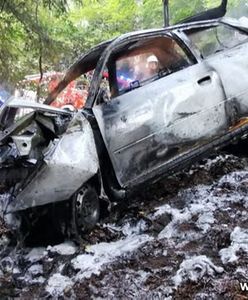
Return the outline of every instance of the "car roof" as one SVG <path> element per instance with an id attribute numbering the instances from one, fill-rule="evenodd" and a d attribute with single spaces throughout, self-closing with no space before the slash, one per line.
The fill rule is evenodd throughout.
<path id="1" fill-rule="evenodd" d="M 129 39 L 134 37 L 140 38 L 158 33 L 169 33 L 175 31 L 187 30 L 209 26 L 217 26 L 220 22 L 228 24 L 233 25 L 228 19 L 222 18 L 218 19 L 192 22 L 188 23 L 178 24 L 162 28 L 150 29 L 136 31 L 130 32 L 123 34 L 118 37 L 108 40 L 99 44 L 92 48 L 84 54 L 81 55 L 76 62 L 72 64 L 65 74 L 64 78 L 63 78 L 51 93 L 50 93 L 45 101 L 45 104 L 49 104 L 54 101 L 57 96 L 70 82 L 74 80 L 81 75 L 96 68 L 95 67 L 105 49 L 111 44 L 115 42 L 120 44 Z"/>

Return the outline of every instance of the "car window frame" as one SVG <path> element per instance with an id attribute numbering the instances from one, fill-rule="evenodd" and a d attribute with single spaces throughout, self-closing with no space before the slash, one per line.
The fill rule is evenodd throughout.
<path id="1" fill-rule="evenodd" d="M 89 95 L 85 105 L 85 109 L 92 109 L 95 105 L 99 105 L 97 98 L 99 94 L 100 86 L 104 69 L 109 65 L 111 55 L 116 51 L 116 49 L 120 48 L 133 41 L 141 40 L 149 38 L 162 37 L 167 37 L 171 38 L 176 41 L 176 42 L 183 50 L 189 59 L 192 63 L 192 65 L 196 64 L 198 61 L 194 54 L 182 38 L 178 35 L 176 30 L 174 29 L 159 29 L 151 31 L 149 30 L 142 32 L 137 32 L 125 34 L 113 40 L 110 44 L 104 51 L 101 56 L 97 64 L 91 83 L 89 91 Z"/>
<path id="2" fill-rule="evenodd" d="M 182 37 L 184 34 L 185 38 L 185 41 L 191 45 L 191 47 L 195 49 L 195 53 L 197 53 L 201 60 L 205 60 L 212 56 L 216 54 L 217 53 L 212 53 L 206 56 L 203 56 L 201 50 L 197 45 L 189 36 L 190 35 L 185 32 L 192 30 L 196 30 L 199 29 L 199 31 L 204 31 L 212 28 L 216 28 L 219 26 L 223 26 L 228 27 L 233 30 L 235 30 L 242 33 L 247 35 L 248 37 L 248 32 L 236 26 L 233 26 L 227 22 L 223 21 L 219 21 L 221 22 L 210 24 L 206 24 L 202 26 L 193 26 L 189 28 L 185 28 L 180 30 Z M 247 41 L 243 41 L 245 42 L 241 42 L 241 43 L 227 49 L 232 49 L 244 43 L 247 43 Z"/>
<path id="3" fill-rule="evenodd" d="M 114 91 L 115 89 L 114 97 L 111 97 L 110 101 L 115 98 L 122 95 L 127 93 L 133 90 L 133 89 L 140 88 L 145 85 L 176 72 L 180 71 L 182 69 L 176 70 L 171 71 L 173 72 L 164 73 L 163 75 L 163 69 L 159 70 L 158 74 L 155 74 L 141 81 L 135 80 L 132 82 L 133 84 L 137 83 L 137 86 L 133 88 L 128 89 L 121 91 L 118 87 L 118 81 L 116 73 L 117 68 L 116 65 L 119 55 L 117 54 L 113 56 L 112 61 L 112 65 L 113 67 L 112 72 L 113 70 L 115 74 L 116 75 L 111 77 L 115 80 L 112 82 L 110 82 L 110 90 L 113 82 Z M 172 35 L 173 36 L 164 35 L 164 36 L 158 38 L 163 38 L 163 37 L 171 39 L 172 39 L 181 50 L 187 59 L 189 63 L 188 67 L 195 63 L 195 59 L 192 63 L 192 59 L 185 49 L 181 46 L 177 39 Z M 155 38 L 157 37 L 152 37 Z"/>

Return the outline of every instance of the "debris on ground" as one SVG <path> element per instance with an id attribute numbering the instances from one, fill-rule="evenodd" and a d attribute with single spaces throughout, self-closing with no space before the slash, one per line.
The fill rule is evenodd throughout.
<path id="1" fill-rule="evenodd" d="M 16 247 L 13 242 L 4 220 L 0 218 L 0 298 L 8 297 L 25 299 L 38 298 L 66 298 L 83 299 L 92 297 L 100 299 L 183 299 L 247 299 L 248 294 L 240 289 L 239 282 L 247 282 L 248 267 L 248 204 L 247 200 L 248 184 L 248 158 L 221 153 L 217 156 L 203 161 L 191 167 L 190 169 L 169 177 L 148 188 L 131 201 L 126 211 L 117 219 L 109 214 L 87 238 L 87 243 L 84 248 L 68 240 L 52 245 Z"/>

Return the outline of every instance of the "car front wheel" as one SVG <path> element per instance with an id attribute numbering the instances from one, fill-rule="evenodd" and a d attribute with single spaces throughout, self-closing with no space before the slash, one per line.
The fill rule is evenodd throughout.
<path id="1" fill-rule="evenodd" d="M 99 219 L 100 209 L 99 202 L 99 198 L 97 193 L 94 187 L 86 184 L 79 190 L 74 194 L 72 204 L 72 223 L 74 233 L 79 241 L 81 241 L 84 239 L 83 236 L 86 233 L 91 231 L 95 226 Z"/>

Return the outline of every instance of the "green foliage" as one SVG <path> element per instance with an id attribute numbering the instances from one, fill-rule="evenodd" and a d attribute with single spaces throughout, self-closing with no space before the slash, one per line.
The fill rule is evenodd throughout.
<path id="1" fill-rule="evenodd" d="M 34 72 L 38 72 L 39 68 L 39 58 L 42 57 L 44 61 L 49 61 L 49 67 L 57 62 L 59 58 L 59 52 L 55 50 L 59 45 L 59 39 L 54 35 L 50 33 L 50 28 L 53 28 L 53 21 L 59 19 L 59 14 L 66 13 L 67 5 L 66 0 L 45 0 L 41 1 L 21 0 L 0 0 L 0 81 L 6 81 L 14 83 L 23 78 L 23 76 Z M 62 27 L 62 20 L 59 26 Z M 47 18 L 48 22 L 44 22 Z M 43 65 L 46 69 L 46 64 Z"/>
<path id="2" fill-rule="evenodd" d="M 21 79 L 27 74 L 38 73 L 40 70 L 39 62 L 42 57 L 42 65 L 43 71 L 54 69 L 60 69 L 68 66 L 76 57 L 96 44 L 129 31 L 163 26 L 163 13 L 162 0 L 34 0 L 0 0 L 0 81 L 5 80 L 14 83 Z M 171 23 L 175 23 L 191 15 L 209 8 L 214 7 L 220 4 L 221 0 L 169 0 L 170 8 Z M 229 6 L 230 10 L 242 4 L 244 6 L 248 0 L 229 0 Z"/>
<path id="3" fill-rule="evenodd" d="M 140 5 L 139 10 L 140 8 L 140 13 L 142 22 L 140 22 L 140 28 L 158 28 L 162 26 L 164 22 L 163 19 L 163 10 L 162 1 L 154 0 L 144 0 L 142 5 Z"/>
<path id="4" fill-rule="evenodd" d="M 131 31 L 135 28 L 136 24 L 136 20 L 137 4 L 135 0 L 128 0 L 130 1 L 122 0 L 117 1 L 115 0 L 105 0 L 95 1 L 85 0 L 83 5 L 81 9 L 75 10 L 70 14 L 70 19 L 77 27 L 83 34 L 85 38 L 83 39 L 82 44 L 82 48 L 88 48 L 95 44 L 100 42 L 114 37 L 126 32 Z"/>

